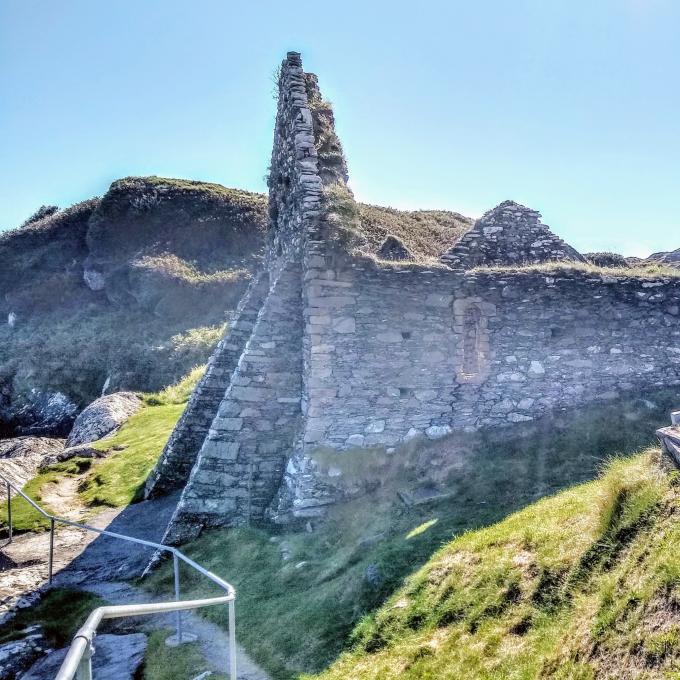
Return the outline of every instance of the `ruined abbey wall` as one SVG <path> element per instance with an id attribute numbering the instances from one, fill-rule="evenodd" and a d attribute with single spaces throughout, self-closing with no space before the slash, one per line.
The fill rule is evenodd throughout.
<path id="1" fill-rule="evenodd" d="M 508 201 L 488 213 L 437 264 L 389 263 L 351 253 L 352 224 L 338 212 L 337 191 L 351 204 L 346 167 L 330 108 L 320 97 L 316 77 L 303 72 L 298 54 L 290 53 L 282 65 L 277 120 L 270 173 L 269 250 L 266 273 L 253 286 L 241 309 L 242 319 L 219 346 L 207 376 L 192 399 L 148 486 L 162 491 L 187 482 L 166 539 L 177 544 L 208 526 L 233 525 L 269 519 L 280 521 L 323 515 L 324 507 L 350 494 L 341 466 L 331 464 L 345 456 L 364 456 L 379 448 L 389 453 L 416 437 L 438 438 L 448 434 L 531 421 L 551 411 L 618 397 L 623 391 L 680 384 L 680 279 L 591 273 L 582 269 L 521 269 L 517 265 L 555 260 L 582 260 L 581 256 L 540 223 L 538 213 Z M 515 266 L 509 270 L 476 268 L 484 264 Z"/>
<path id="2" fill-rule="evenodd" d="M 378 446 L 393 447 L 417 435 L 436 438 L 452 432 L 531 421 L 555 409 L 574 407 L 585 402 L 612 399 L 631 389 L 680 384 L 680 279 L 589 276 L 580 271 L 459 273 L 416 266 L 394 266 L 347 260 L 343 267 L 325 271 L 326 285 L 315 285 L 305 313 L 306 334 L 311 345 L 303 444 L 289 463 L 279 512 L 303 516 L 318 514 L 318 508 L 343 495 L 343 479 L 315 479 L 315 452 L 338 452 Z"/>

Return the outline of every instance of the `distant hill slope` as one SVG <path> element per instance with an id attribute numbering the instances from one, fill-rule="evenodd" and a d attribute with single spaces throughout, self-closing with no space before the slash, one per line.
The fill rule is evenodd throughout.
<path id="1" fill-rule="evenodd" d="M 200 182 L 151 177 L 118 179 L 101 199 L 94 198 L 0 235 L 0 411 L 9 422 L 31 389 L 62 392 L 81 406 L 98 396 L 107 378 L 110 390 L 125 389 L 155 390 L 175 381 L 192 366 L 205 361 L 220 334 L 229 311 L 235 307 L 253 271 L 259 267 L 263 256 L 266 204 L 264 196 Z"/>
<path id="2" fill-rule="evenodd" d="M 666 251 L 654 253 L 647 258 L 648 261 L 675 266 L 680 266 L 680 249 L 672 251 Z"/>
<path id="3" fill-rule="evenodd" d="M 396 209 L 358 203 L 359 213 L 359 224 L 362 235 L 366 241 L 366 249 L 375 253 L 388 235 L 396 236 L 416 258 L 438 257 L 456 243 L 472 227 L 474 220 L 454 212 L 438 210 L 401 211 Z"/>
<path id="4" fill-rule="evenodd" d="M 396 592 L 376 614 L 366 617 L 354 631 L 354 647 L 317 680 L 414 678 L 419 680 L 532 678 L 579 679 L 675 678 L 680 668 L 680 560 L 676 552 L 680 534 L 677 510 L 680 499 L 677 472 L 666 473 L 657 465 L 658 451 L 652 450 L 633 458 L 613 461 L 601 478 L 540 501 L 490 527 L 467 533 L 444 546 Z"/>

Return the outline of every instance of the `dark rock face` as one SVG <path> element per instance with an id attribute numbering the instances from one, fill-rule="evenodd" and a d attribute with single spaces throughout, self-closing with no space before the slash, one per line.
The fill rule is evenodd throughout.
<path id="1" fill-rule="evenodd" d="M 94 643 L 95 653 L 92 659 L 93 676 L 100 680 L 133 680 L 141 666 L 147 646 L 146 634 L 138 633 L 126 635 L 119 635 L 107 634 L 97 635 Z M 66 656 L 69 648 L 64 648 L 50 653 L 34 664 L 26 674 L 22 676 L 22 680 L 53 680 Z"/>
<path id="2" fill-rule="evenodd" d="M 380 259 L 395 261 L 406 260 L 412 259 L 412 255 L 400 240 L 394 236 L 389 235 L 385 240 L 378 251 L 377 254 Z"/>
<path id="3" fill-rule="evenodd" d="M 68 436 L 66 444 L 67 448 L 93 442 L 116 430 L 132 415 L 138 411 L 142 404 L 138 396 L 131 392 L 120 392 L 100 397 L 87 407 L 78 415 Z"/>
<path id="4" fill-rule="evenodd" d="M 2 680 L 14 680 L 25 677 L 22 673 L 27 669 L 41 656 L 47 651 L 46 641 L 40 628 L 35 626 L 26 630 L 23 638 L 0 645 L 0 671 Z"/>
<path id="5" fill-rule="evenodd" d="M 78 412 L 78 406 L 74 403 L 64 394 L 60 392 L 50 392 L 33 389 L 29 394 L 24 405 L 14 412 L 10 417 L 10 422 L 15 422 L 16 430 L 19 435 L 47 435 L 59 437 L 66 436 L 71 428 Z"/>

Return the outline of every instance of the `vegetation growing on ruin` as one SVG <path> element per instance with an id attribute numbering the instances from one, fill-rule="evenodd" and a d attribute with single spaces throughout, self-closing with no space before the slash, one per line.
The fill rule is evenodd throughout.
<path id="1" fill-rule="evenodd" d="M 568 275 L 572 273 L 614 278 L 645 279 L 680 278 L 680 268 L 670 266 L 662 264 L 645 262 L 639 265 L 631 267 L 604 267 L 591 263 L 565 262 L 549 262 L 538 264 L 532 264 L 520 266 L 508 266 L 478 267 L 471 269 L 469 273 L 539 273 L 549 275 Z"/>
<path id="2" fill-rule="evenodd" d="M 366 240 L 369 250 L 376 252 L 389 234 L 396 236 L 414 256 L 415 261 L 430 258 L 437 259 L 457 242 L 473 225 L 472 219 L 451 211 L 433 210 L 402 211 L 390 208 L 359 203 L 358 206 L 361 231 Z"/>
<path id="3" fill-rule="evenodd" d="M 250 654 L 278 679 L 295 679 L 299 673 L 319 671 L 331 664 L 350 644 L 356 644 L 375 611 L 402 586 L 404 580 L 448 542 L 467 531 L 492 524 L 569 485 L 596 477 L 605 459 L 616 452 L 629 453 L 649 443 L 655 427 L 665 422 L 667 407 L 677 399 L 677 391 L 642 400 L 622 401 L 614 411 L 608 406 L 591 407 L 574 418 L 529 425 L 525 439 L 510 440 L 490 434 L 468 439 L 456 437 L 421 443 L 411 452 L 416 455 L 442 453 L 460 463 L 455 476 L 445 482 L 446 494 L 430 502 L 408 506 L 399 498 L 399 491 L 417 486 L 416 475 L 402 469 L 393 475 L 387 467 L 380 473 L 365 466 L 368 494 L 345 504 L 330 508 L 327 522 L 310 521 L 313 532 L 301 531 L 272 536 L 265 530 L 252 527 L 209 531 L 184 548 L 188 554 L 215 573 L 227 578 L 238 588 L 238 636 Z M 166 593 L 172 586 L 171 571 L 165 566 L 147 581 L 145 586 Z M 183 582 L 187 595 L 208 594 L 203 581 L 188 574 Z M 648 456 L 631 465 L 630 471 L 647 480 Z M 401 451 L 393 454 L 401 469 L 414 465 L 416 458 Z M 226 628 L 226 612 L 217 607 L 204 613 Z M 570 509 L 566 506 L 555 515 L 555 525 L 564 520 Z M 620 464 L 621 479 L 628 485 L 628 465 Z M 478 592 L 480 613 L 487 602 L 485 592 Z M 595 487 L 585 486 L 584 505 Z M 512 519 L 508 527 L 518 527 L 525 519 Z M 541 511 L 529 509 L 522 517 L 537 516 Z M 345 677 L 354 677 L 352 669 L 344 665 Z M 351 462 L 344 461 L 344 467 L 351 470 Z"/>
<path id="4" fill-rule="evenodd" d="M 325 189 L 327 211 L 333 216 L 340 230 L 340 237 L 348 249 L 359 255 L 374 257 L 387 236 L 391 235 L 397 237 L 413 256 L 407 263 L 442 264 L 437 259 L 458 241 L 473 226 L 473 220 L 454 212 L 433 210 L 402 211 L 391 208 L 358 203 L 348 189 L 340 184 L 332 184 Z"/>
<path id="5" fill-rule="evenodd" d="M 676 474 L 667 474 L 656 465 L 657 451 L 649 451 L 635 458 L 610 462 L 601 478 L 541 501 L 488 528 L 464 534 L 441 549 L 396 592 L 377 613 L 365 617 L 352 632 L 352 649 L 318 679 L 461 678 L 540 678 L 674 677 L 680 668 L 680 638 L 676 614 L 680 599 L 680 568 L 676 550 L 680 529 L 674 517 L 680 497 Z"/>

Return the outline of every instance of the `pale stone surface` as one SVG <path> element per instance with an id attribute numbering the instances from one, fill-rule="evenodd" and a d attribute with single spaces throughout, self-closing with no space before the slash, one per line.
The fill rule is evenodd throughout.
<path id="1" fill-rule="evenodd" d="M 118 429 L 132 415 L 138 411 L 142 404 L 141 399 L 133 392 L 120 392 L 103 396 L 94 401 L 80 413 L 76 419 L 66 442 L 67 448 L 96 441 Z"/>
<path id="2" fill-rule="evenodd" d="M 16 487 L 20 488 L 36 474 L 41 465 L 46 461 L 62 452 L 64 448 L 64 440 L 44 437 L 35 437 L 30 436 L 3 440 L 0 440 L 0 472 L 13 483 Z"/>

